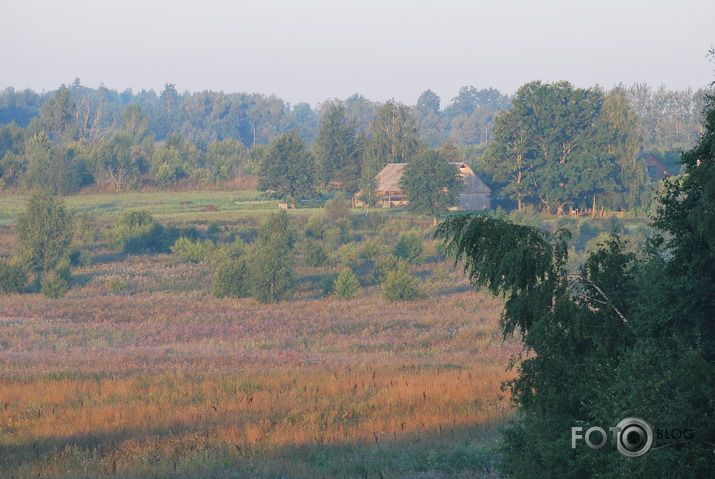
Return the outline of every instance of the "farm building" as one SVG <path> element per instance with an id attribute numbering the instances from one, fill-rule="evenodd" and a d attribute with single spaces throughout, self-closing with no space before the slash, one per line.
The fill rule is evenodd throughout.
<path id="1" fill-rule="evenodd" d="M 407 163 L 392 163 L 387 165 L 376 175 L 377 193 L 382 207 L 386 208 L 406 205 L 408 201 L 401 189 L 400 183 Z M 458 206 L 454 209 L 463 210 L 487 210 L 490 206 L 490 190 L 466 163 L 450 163 L 457 166 L 465 183 L 465 188 L 460 194 L 460 200 Z"/>
<path id="2" fill-rule="evenodd" d="M 654 183 L 663 179 L 674 175 L 661 161 L 650 152 L 646 152 L 639 155 L 639 160 L 646 162 L 646 169 L 650 182 Z"/>

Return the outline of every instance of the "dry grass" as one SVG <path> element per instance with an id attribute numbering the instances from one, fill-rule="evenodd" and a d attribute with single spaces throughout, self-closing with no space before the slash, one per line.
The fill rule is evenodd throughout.
<path id="1" fill-rule="evenodd" d="M 299 267 L 300 285 L 295 300 L 268 306 L 249 299 L 216 299 L 208 293 L 213 274 L 208 265 L 179 263 L 171 255 L 127 256 L 110 252 L 101 242 L 90 245 L 95 264 L 74 269 L 74 284 L 66 297 L 52 301 L 39 294 L 7 295 L 0 298 L 0 477 L 421 477 L 493 477 L 494 447 L 499 437 L 494 428 L 509 415 L 508 401 L 500 397 L 500 383 L 509 377 L 507 362 L 520 345 L 502 341 L 497 325 L 502 303 L 486 294 L 474 293 L 460 274 L 442 262 L 413 267 L 411 271 L 421 279 L 425 298 L 404 304 L 383 301 L 378 288 L 363 281 L 360 298 L 349 301 L 321 300 L 319 280 L 328 269 Z M 0 226 L 0 255 L 12 249 L 13 235 L 7 226 Z"/>
<path id="2" fill-rule="evenodd" d="M 309 478 L 316 473 L 358 475 L 371 463 L 360 454 L 379 454 L 374 467 L 385 474 L 396 467 L 387 451 L 416 453 L 407 470 L 429 469 L 429 455 L 453 442 L 471 444 L 508 414 L 507 403 L 499 397 L 499 383 L 506 378 L 505 365 L 516 344 L 502 342 L 496 330 L 500 304 L 488 296 L 467 292 L 454 293 L 405 304 L 385 303 L 375 291 L 354 301 L 300 300 L 269 307 L 250 300 L 216 299 L 201 291 L 140 293 L 103 291 L 93 279 L 83 287 L 75 287 L 67 298 L 53 301 L 35 294 L 5 296 L 0 307 L 0 402 L 1 446 L 0 475 L 65 477 L 107 475 L 134 477 L 180 473 L 194 475 L 204 471 L 241 471 L 258 476 L 277 474 Z M 331 461 L 304 457 L 330 450 Z M 96 265 L 94 273 L 101 278 L 104 266 Z M 130 260 L 125 269 L 143 268 Z"/>

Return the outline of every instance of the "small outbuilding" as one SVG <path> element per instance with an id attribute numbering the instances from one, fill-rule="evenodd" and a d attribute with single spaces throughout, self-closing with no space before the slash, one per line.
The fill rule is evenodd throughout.
<path id="1" fill-rule="evenodd" d="M 460 194 L 459 204 L 452 209 L 480 211 L 489 209 L 491 202 L 490 198 L 491 190 L 475 173 L 466 163 L 460 162 L 458 163 L 450 163 L 457 167 L 465 183 L 465 188 Z M 405 195 L 402 191 L 400 183 L 407 163 L 389 163 L 376 176 L 377 194 L 383 208 L 407 205 L 408 201 Z"/>

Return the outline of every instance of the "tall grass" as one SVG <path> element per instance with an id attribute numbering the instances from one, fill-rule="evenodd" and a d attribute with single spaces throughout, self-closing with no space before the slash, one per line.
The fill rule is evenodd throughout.
<path id="1" fill-rule="evenodd" d="M 51 301 L 37 294 L 7 295 L 0 306 L 0 450 L 0 477 L 87 477 L 106 476 L 133 477 L 216 474 L 244 471 L 246 476 L 361 477 L 368 471 L 398 478 L 403 473 L 432 469 L 461 471 L 477 466 L 485 475 L 493 454 L 483 445 L 493 437 L 492 426 L 510 413 L 505 400 L 499 397 L 499 383 L 506 378 L 506 359 L 518 346 L 502 342 L 497 331 L 500 303 L 485 295 L 451 291 L 431 299 L 405 304 L 386 303 L 375 290 L 356 300 L 344 301 L 304 299 L 268 306 L 249 300 L 216 299 L 201 291 L 114 292 L 100 288 L 94 280 L 73 288 L 67 298 Z M 130 284 L 132 268 L 152 270 L 151 262 L 131 259 L 124 266 Z M 98 275 L 105 265 L 95 265 Z"/>
<path id="2" fill-rule="evenodd" d="M 421 284 L 422 298 L 407 303 L 385 301 L 370 277 L 371 266 L 381 250 L 390 250 L 400 231 L 421 227 L 426 240 L 430 223 L 395 212 L 352 217 L 353 235 L 376 251 L 354 265 L 361 284 L 359 298 L 339 301 L 323 297 L 320 282 L 333 268 L 298 266 L 298 292 L 292 301 L 267 306 L 250 299 L 214 298 L 209 291 L 215 274 L 209 264 L 182 263 L 174 255 L 130 256 L 109 250 L 100 228 L 83 247 L 90 262 L 73 270 L 72 288 L 64 298 L 52 300 L 35 293 L 5 295 L 0 298 L 0 477 L 34 477 L 494 477 L 496 426 L 512 413 L 500 392 L 500 382 L 511 377 L 507 370 L 508 358 L 519 350 L 517 342 L 504 342 L 497 328 L 502 302 L 473 290 L 461 274 L 439 259 L 433 244 L 426 263 L 409 267 Z M 256 193 L 213 192 L 136 193 L 68 197 L 68 206 L 91 214 L 105 230 L 123 210 L 147 208 L 164 220 L 171 218 L 204 231 L 207 221 L 221 220 L 220 236 L 251 236 L 259 220 L 250 214 L 274 207 L 251 203 Z M 20 197 L 8 197 L 0 227 L 0 255 L 13 251 L 12 212 L 24 206 Z M 306 225 L 308 219 L 298 216 L 297 229 Z M 220 211 L 201 211 L 210 204 Z"/>

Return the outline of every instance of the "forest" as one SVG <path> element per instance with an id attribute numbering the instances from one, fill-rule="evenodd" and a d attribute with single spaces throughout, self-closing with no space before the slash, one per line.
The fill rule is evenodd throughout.
<path id="1" fill-rule="evenodd" d="M 345 100 L 330 99 L 314 107 L 306 103 L 290 104 L 274 96 L 253 93 L 181 92 L 168 82 L 159 94 L 152 90 L 137 92 L 85 87 L 78 79 L 51 92 L 18 91 L 7 87 L 0 96 L 0 189 L 16 191 L 41 187 L 55 194 L 68 194 L 84 189 L 95 191 L 122 191 L 149 188 L 253 188 L 276 191 L 281 195 L 311 198 L 338 190 L 350 194 L 371 189 L 371 179 L 386 163 L 411 161 L 422 149 L 440 148 L 449 161 L 467 161 L 507 206 L 527 205 L 553 212 L 567 205 L 578 207 L 605 206 L 612 209 L 631 210 L 646 207 L 649 200 L 648 181 L 637 158 L 639 152 L 651 151 L 674 173 L 679 172 L 678 151 L 692 147 L 702 131 L 700 121 L 706 90 L 674 91 L 640 84 L 616 87 L 607 91 L 599 87 L 577 88 L 565 82 L 553 84 L 528 83 L 511 96 L 490 88 L 463 87 L 447 105 L 431 90 L 424 91 L 411 107 L 394 101 L 378 103 L 356 94 Z M 297 188 L 283 189 L 269 165 L 273 163 L 310 172 Z M 282 152 L 275 142 L 286 144 L 287 135 L 294 135 L 290 148 L 299 152 L 295 156 Z M 306 162 L 290 163 L 303 154 Z M 546 142 L 559 151 L 547 151 Z M 531 139 L 519 144 L 519 136 Z"/>

